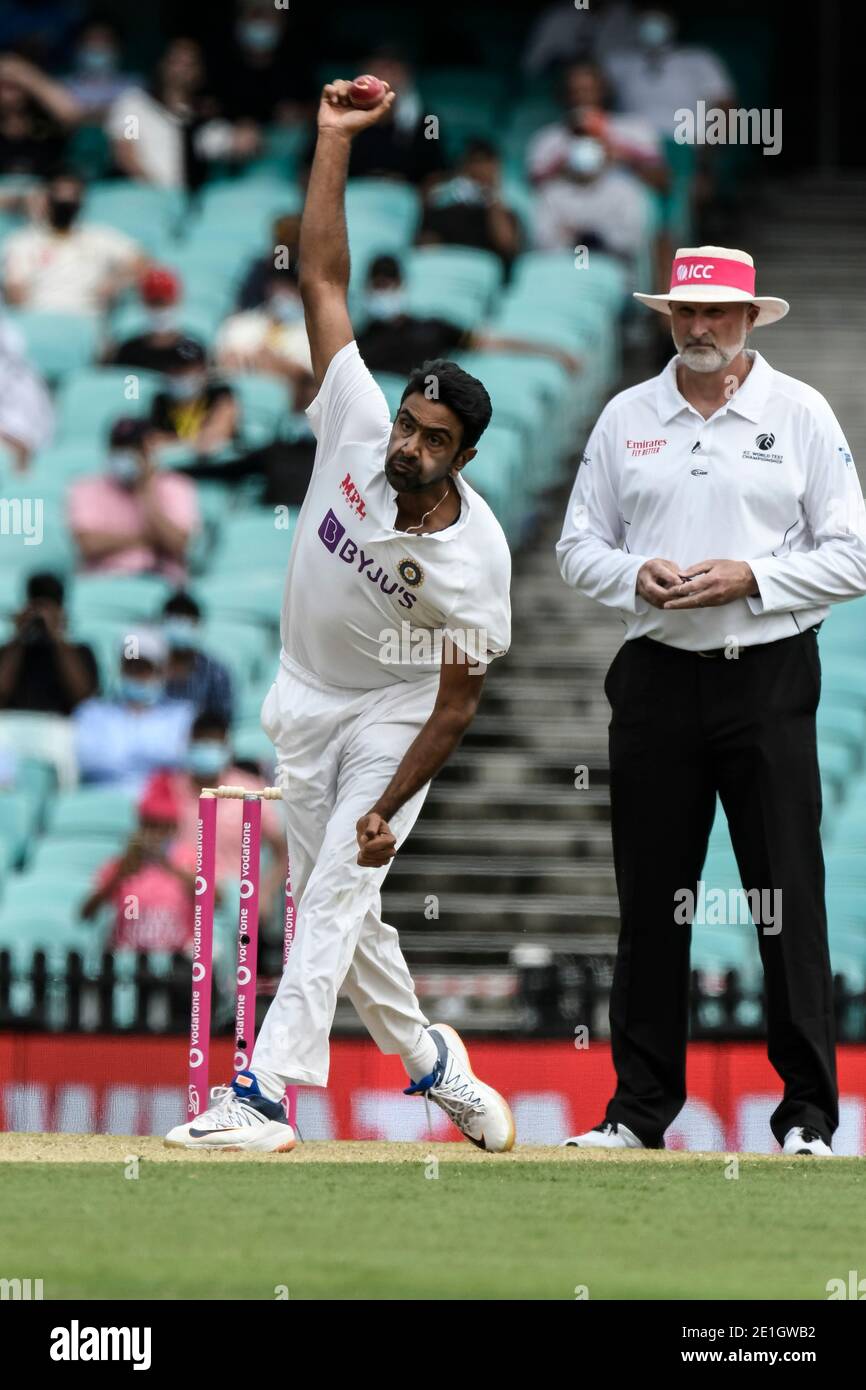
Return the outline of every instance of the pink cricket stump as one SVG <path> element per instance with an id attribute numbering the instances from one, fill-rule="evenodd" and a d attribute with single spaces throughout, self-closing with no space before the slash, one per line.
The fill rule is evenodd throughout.
<path id="1" fill-rule="evenodd" d="M 237 990 L 236 999 L 234 1072 L 249 1068 L 256 1029 L 257 954 L 259 923 L 260 855 L 261 831 L 261 800 L 256 792 L 244 795 L 241 833 L 240 894 L 237 941 Z"/>
<path id="2" fill-rule="evenodd" d="M 217 800 L 213 795 L 203 794 L 198 803 L 191 1014 L 188 1081 L 188 1119 L 192 1119 L 207 1105 L 208 1095 L 213 949 Z"/>
<path id="3" fill-rule="evenodd" d="M 285 886 L 285 904 L 283 969 L 285 970 L 293 942 L 295 931 L 295 920 L 296 916 L 291 883 L 291 867 L 290 860 L 287 864 L 287 874 Z M 297 1111 L 297 1097 L 298 1087 L 289 1085 L 286 1089 L 285 1098 L 285 1106 L 288 1120 L 293 1129 L 296 1125 Z"/>

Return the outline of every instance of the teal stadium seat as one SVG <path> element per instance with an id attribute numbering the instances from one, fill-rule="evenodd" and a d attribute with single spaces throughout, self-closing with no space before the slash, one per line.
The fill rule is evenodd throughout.
<path id="1" fill-rule="evenodd" d="M 411 312 L 421 315 L 443 316 L 465 328 L 474 328 L 491 309 L 494 299 L 502 284 L 503 272 L 502 262 L 494 253 L 478 249 L 447 246 L 433 246 L 413 249 L 406 259 L 407 293 Z"/>
<path id="2" fill-rule="evenodd" d="M 285 572 L 299 509 L 291 509 L 284 518 L 288 525 L 277 525 L 274 512 L 269 509 L 256 510 L 226 517 L 221 528 L 219 538 L 213 554 L 213 574 L 259 570 Z"/>
<path id="3" fill-rule="evenodd" d="M 153 397 L 162 385 L 160 374 L 139 369 L 104 367 L 81 370 L 70 375 L 60 387 L 57 400 L 57 441 L 63 443 L 70 443 L 86 439 L 93 440 L 96 450 L 105 450 L 108 430 L 115 420 L 123 416 L 143 416 L 148 414 Z"/>
<path id="4" fill-rule="evenodd" d="M 184 212 L 183 195 L 179 190 L 164 189 L 130 180 L 110 180 L 92 185 L 88 190 L 84 210 L 84 217 L 87 222 L 105 224 L 123 232 L 138 242 L 151 254 L 157 257 L 163 256 L 171 245 Z"/>
<path id="5" fill-rule="evenodd" d="M 11 323 L 24 337 L 28 358 L 33 365 L 50 383 L 88 365 L 94 361 L 99 345 L 100 326 L 96 315 L 52 313 L 37 310 L 19 309 L 12 312 L 7 310 Z"/>
<path id="6" fill-rule="evenodd" d="M 414 237 L 420 220 L 421 204 L 417 191 L 409 185 L 381 178 L 355 178 L 348 181 L 346 193 L 347 220 L 350 230 L 355 219 L 387 222 L 390 228 L 401 236 L 403 244 L 409 245 Z"/>
<path id="7" fill-rule="evenodd" d="M 84 786 L 59 795 L 47 807 L 47 825 L 50 835 L 88 838 L 94 835 L 109 835 L 128 836 L 138 821 L 135 798 L 128 793 L 100 786 Z"/>

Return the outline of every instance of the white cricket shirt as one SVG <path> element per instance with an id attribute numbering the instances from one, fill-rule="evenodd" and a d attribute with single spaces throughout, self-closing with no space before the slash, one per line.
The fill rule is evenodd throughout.
<path id="1" fill-rule="evenodd" d="M 866 594 L 866 510 L 848 443 L 827 401 L 813 388 L 773 369 L 758 352 L 749 352 L 753 367 L 733 397 L 707 421 L 678 391 L 675 356 L 660 375 L 618 394 L 605 407 L 587 444 L 572 493 L 557 553 L 563 578 L 587 596 L 622 612 L 628 640 L 643 635 L 689 650 L 767 643 L 796 634 L 826 618 L 829 603 Z M 683 569 L 706 559 L 747 560 L 754 573 L 761 594 L 716 607 L 678 610 L 657 610 L 634 593 L 639 567 L 649 558 L 665 558 Z"/>
<path id="2" fill-rule="evenodd" d="M 353 341 L 334 355 L 317 396 L 306 412 L 318 441 L 314 470 L 294 535 L 285 586 L 281 625 L 282 648 L 288 657 L 327 684 L 361 691 L 431 677 L 441 665 L 441 634 L 444 629 L 469 657 L 486 663 L 507 651 L 510 641 L 510 553 L 503 531 L 487 503 L 457 475 L 462 510 L 454 525 L 427 535 L 396 531 L 397 495 L 383 472 L 391 426 L 387 403 Z"/>

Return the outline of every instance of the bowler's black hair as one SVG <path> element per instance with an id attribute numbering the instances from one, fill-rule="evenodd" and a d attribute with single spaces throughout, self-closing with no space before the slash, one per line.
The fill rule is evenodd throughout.
<path id="1" fill-rule="evenodd" d="M 449 407 L 461 422 L 463 429 L 460 451 L 474 447 L 490 422 L 492 415 L 492 405 L 487 391 L 481 382 L 466 372 L 453 361 L 445 359 L 433 359 L 413 370 L 401 397 L 401 405 L 409 395 L 418 392 Z"/>

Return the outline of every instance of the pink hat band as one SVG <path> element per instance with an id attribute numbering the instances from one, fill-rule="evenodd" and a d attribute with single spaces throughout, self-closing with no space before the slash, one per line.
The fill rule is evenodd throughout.
<path id="1" fill-rule="evenodd" d="M 698 256 L 685 256 L 674 260 L 672 268 L 670 292 L 691 285 L 715 285 L 738 289 L 753 297 L 755 292 L 755 267 L 740 261 L 726 258 L 702 258 Z"/>

